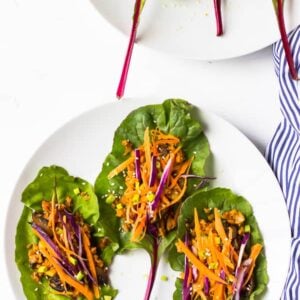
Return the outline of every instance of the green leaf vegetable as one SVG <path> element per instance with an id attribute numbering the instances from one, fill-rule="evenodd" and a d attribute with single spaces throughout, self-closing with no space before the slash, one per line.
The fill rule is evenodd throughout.
<path id="1" fill-rule="evenodd" d="M 104 251 L 108 252 L 107 259 L 110 261 L 117 252 L 121 253 L 127 250 L 139 248 L 146 250 L 150 254 L 152 268 L 150 274 L 145 299 L 149 299 L 156 272 L 160 257 L 169 249 L 175 237 L 175 230 L 170 230 L 163 236 L 158 237 L 158 224 L 147 221 L 147 231 L 143 238 L 137 241 L 132 239 L 132 233 L 127 231 L 121 230 L 122 226 L 122 219 L 117 216 L 113 203 L 123 195 L 126 186 L 123 172 L 115 176 L 109 178 L 109 174 L 124 162 L 130 158 L 130 154 L 124 155 L 124 141 L 129 141 L 133 149 L 140 147 L 143 143 L 146 130 L 158 129 L 165 134 L 176 136 L 180 141 L 181 148 L 186 158 L 191 160 L 190 173 L 198 175 L 205 175 L 205 163 L 210 153 L 208 142 L 203 132 L 202 126 L 193 116 L 194 110 L 192 106 L 184 100 L 176 99 L 169 99 L 158 105 L 150 105 L 139 108 L 130 113 L 124 120 L 117 129 L 114 136 L 113 144 L 111 153 L 107 156 L 103 164 L 102 170 L 95 183 L 95 190 L 99 200 L 101 233 L 109 238 L 112 246 L 114 244 L 114 249 L 109 246 Z M 189 179 L 186 191 L 186 195 L 190 194 L 194 191 L 195 179 Z"/>
<path id="2" fill-rule="evenodd" d="M 206 210 L 217 208 L 221 213 L 233 210 L 240 211 L 245 217 L 245 221 L 248 225 L 247 226 L 251 233 L 250 244 L 246 246 L 249 247 L 257 243 L 263 245 L 263 239 L 256 220 L 254 216 L 252 207 L 248 201 L 242 197 L 235 194 L 230 189 L 220 188 L 217 188 L 206 191 L 200 191 L 195 193 L 186 199 L 181 208 L 180 215 L 178 220 L 177 239 L 182 239 L 186 233 L 186 225 L 188 221 L 194 221 L 194 210 L 196 209 L 200 219 L 208 220 Z M 256 266 L 254 270 L 254 285 L 250 297 L 246 299 L 255 299 L 255 297 L 262 294 L 265 290 L 268 282 L 267 265 L 265 254 L 260 253 L 256 261 Z M 168 260 L 172 268 L 177 271 L 184 272 L 184 255 L 177 252 L 175 245 L 172 248 L 169 252 Z M 183 279 L 177 278 L 175 285 L 176 289 L 173 295 L 173 300 L 182 300 L 183 290 L 182 291 Z"/>
<path id="3" fill-rule="evenodd" d="M 37 244 L 38 238 L 33 232 L 31 225 L 33 213 L 42 211 L 42 201 L 51 201 L 55 188 L 57 203 L 64 203 L 66 197 L 70 197 L 72 200 L 73 213 L 77 213 L 83 218 L 84 222 L 88 224 L 97 232 L 98 227 L 99 211 L 98 200 L 91 184 L 81 178 L 70 176 L 66 170 L 58 166 L 51 166 L 49 167 L 44 167 L 39 171 L 37 176 L 25 189 L 22 194 L 22 201 L 25 205 L 17 227 L 15 241 L 16 245 L 15 252 L 15 259 L 21 274 L 21 282 L 23 286 L 24 293 L 29 300 L 40 300 L 47 299 L 52 300 L 69 299 L 69 297 L 53 293 L 54 290 L 49 286 L 49 281 L 43 277 L 41 282 L 35 281 L 32 276 L 32 270 L 29 263 L 28 256 L 28 245 Z M 106 296 L 110 296 L 112 300 L 118 292 L 108 285 L 104 285 L 102 289 L 101 298 L 103 300 Z M 83 299 L 79 295 L 78 299 Z"/>

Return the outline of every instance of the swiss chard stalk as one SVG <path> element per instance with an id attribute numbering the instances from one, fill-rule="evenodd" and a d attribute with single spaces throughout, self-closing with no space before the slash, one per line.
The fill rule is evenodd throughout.
<path id="1" fill-rule="evenodd" d="M 147 285 L 144 297 L 144 300 L 149 300 L 151 295 L 152 289 L 155 281 L 159 259 L 158 250 L 160 242 L 158 236 L 157 228 L 153 225 L 150 224 L 150 225 L 147 230 L 149 235 L 153 238 L 152 244 L 152 248 L 151 261 L 151 265 L 150 272 L 148 278 Z"/>
<path id="2" fill-rule="evenodd" d="M 134 45 L 136 38 L 139 20 L 139 19 L 145 0 L 136 0 L 134 10 L 132 25 L 130 37 L 128 46 L 122 71 L 121 76 L 117 90 L 116 97 L 120 99 L 123 97 L 125 89 L 128 73 Z"/>
<path id="3" fill-rule="evenodd" d="M 223 33 L 222 15 L 221 10 L 221 0 L 214 0 L 214 7 L 216 23 L 216 34 L 217 36 L 221 36 Z"/>
<path id="4" fill-rule="evenodd" d="M 283 47 L 285 53 L 291 76 L 294 80 L 299 80 L 298 73 L 295 65 L 291 48 L 289 42 L 286 30 L 284 16 L 284 0 L 272 0 L 276 14 L 278 22 L 279 29 L 283 46 Z"/>

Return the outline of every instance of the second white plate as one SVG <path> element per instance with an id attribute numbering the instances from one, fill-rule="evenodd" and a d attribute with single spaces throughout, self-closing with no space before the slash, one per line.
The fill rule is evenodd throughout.
<path id="1" fill-rule="evenodd" d="M 215 60 L 231 58 L 254 52 L 272 44 L 280 37 L 272 0 L 222 0 L 222 11 L 225 34 L 221 37 L 216 37 L 214 10 L 212 0 L 156 0 L 147 1 L 141 16 L 138 38 L 138 43 L 166 53 L 186 58 L 191 58 L 203 60 Z M 96 8 L 108 22 L 128 36 L 131 28 L 133 9 L 135 0 L 90 0 Z M 290 30 L 300 23 L 300 1 L 285 1 L 285 12 L 287 29 Z M 126 49 L 124 44 L 124 54 Z"/>

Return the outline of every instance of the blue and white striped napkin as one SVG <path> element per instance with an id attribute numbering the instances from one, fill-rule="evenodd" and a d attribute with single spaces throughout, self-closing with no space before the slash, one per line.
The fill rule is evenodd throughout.
<path id="1" fill-rule="evenodd" d="M 273 54 L 275 66 L 275 70 L 278 77 L 280 90 L 279 95 L 281 110 L 283 118 L 266 150 L 266 157 L 276 176 L 282 189 L 285 199 L 290 219 L 292 239 L 290 265 L 287 278 L 282 296 L 283 300 L 295 300 L 300 299 L 300 83 L 291 79 L 281 40 L 273 45 Z M 295 63 L 299 75 L 300 65 L 300 25 L 289 35 L 289 39 L 292 50 Z"/>

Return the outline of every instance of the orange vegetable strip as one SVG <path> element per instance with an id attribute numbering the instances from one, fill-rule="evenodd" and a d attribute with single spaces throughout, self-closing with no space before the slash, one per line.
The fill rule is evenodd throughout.
<path id="1" fill-rule="evenodd" d="M 84 296 L 89 300 L 93 300 L 94 298 L 93 294 L 86 285 L 84 285 L 80 283 L 76 280 L 66 274 L 57 262 L 53 259 L 51 254 L 47 251 L 48 247 L 44 247 L 46 249 L 40 248 L 40 250 L 44 256 L 48 259 L 55 269 L 60 278 L 61 279 L 77 290 Z"/>
<path id="2" fill-rule="evenodd" d="M 151 172 L 143 169 L 145 168 L 142 168 L 141 173 L 141 174 L 143 185 L 148 186 L 148 180 L 147 182 L 149 175 L 148 171 L 149 172 Z"/>
<path id="3" fill-rule="evenodd" d="M 192 264 L 204 275 L 208 277 L 210 279 L 227 285 L 228 284 L 213 272 L 206 267 L 191 251 L 191 250 L 187 248 L 185 244 L 179 239 L 177 243 L 176 244 L 178 251 L 184 253 Z"/>
<path id="4" fill-rule="evenodd" d="M 174 187 L 178 181 L 181 176 L 185 173 L 190 164 L 190 160 L 189 160 L 185 162 L 181 165 L 181 166 L 178 172 L 177 173 L 176 177 L 172 180 L 172 184 L 169 187 L 170 189 Z"/>
<path id="5" fill-rule="evenodd" d="M 126 211 L 126 223 L 130 224 L 132 222 L 130 218 L 130 211 L 131 207 L 128 205 L 127 204 Z"/>
<path id="6" fill-rule="evenodd" d="M 126 169 L 130 164 L 134 162 L 134 157 L 130 156 L 132 157 L 130 157 L 119 165 L 108 174 L 108 179 L 112 179 L 112 178 L 120 173 Z"/>
<path id="7" fill-rule="evenodd" d="M 171 144 L 169 145 L 174 144 L 178 144 L 178 141 L 173 139 L 159 139 L 161 140 L 157 140 L 155 143 L 158 145 L 163 144 Z"/>
<path id="8" fill-rule="evenodd" d="M 202 242 L 201 244 L 201 231 L 199 221 L 198 212 L 196 208 L 194 208 L 194 222 L 195 226 L 196 240 L 197 251 L 198 253 L 200 252 L 202 247 L 201 246 Z"/>
<path id="9" fill-rule="evenodd" d="M 54 226 L 55 228 L 55 217 L 56 211 L 55 206 L 56 194 L 54 191 L 52 196 L 51 203 L 51 213 L 49 219 L 49 221 L 53 230 Z"/>
<path id="10" fill-rule="evenodd" d="M 165 134 L 160 131 L 158 131 L 157 138 L 159 140 L 170 140 L 174 141 L 173 140 L 177 142 L 178 143 L 181 141 L 176 137 L 172 135 Z"/>
<path id="11" fill-rule="evenodd" d="M 223 284 L 217 283 L 216 284 L 213 296 L 213 300 L 224 300 L 225 298 L 225 286 Z"/>
<path id="12" fill-rule="evenodd" d="M 187 282 L 187 286 L 191 286 L 190 285 L 192 282 L 192 278 L 193 280 L 192 275 L 192 269 L 193 268 L 189 267 L 189 272 Z"/>
<path id="13" fill-rule="evenodd" d="M 188 180 L 184 179 L 184 185 L 178 196 L 168 204 L 160 209 L 162 210 L 161 211 L 171 206 L 180 201 L 185 193 L 187 186 L 187 181 Z"/>
<path id="14" fill-rule="evenodd" d="M 217 258 L 215 246 L 213 232 L 212 234 L 212 229 L 210 229 L 209 232 L 208 236 L 208 240 L 209 250 L 210 250 L 213 262 L 217 262 Z"/>
<path id="15" fill-rule="evenodd" d="M 232 227 L 229 227 L 228 230 L 228 239 L 230 244 L 231 244 L 233 236 L 233 232 Z"/>
<path id="16" fill-rule="evenodd" d="M 162 195 L 161 198 L 163 204 L 168 205 L 170 202 L 170 200 L 164 195 Z"/>
<path id="17" fill-rule="evenodd" d="M 231 282 L 234 282 L 235 278 L 235 277 L 228 269 L 228 265 L 229 263 L 232 267 L 233 265 L 230 261 L 228 257 L 224 256 L 225 255 L 217 250 L 216 249 L 216 254 L 220 263 L 221 268 L 225 273 Z M 233 267 L 232 269 L 234 269 Z"/>
<path id="18" fill-rule="evenodd" d="M 137 212 L 137 217 L 132 227 L 132 234 L 133 232 L 131 239 L 132 241 L 136 241 L 145 230 L 144 229 L 146 225 L 146 221 L 145 210 L 146 205 L 147 204 L 143 203 L 138 207 Z"/>
<path id="19" fill-rule="evenodd" d="M 214 208 L 215 224 L 215 228 L 223 243 L 225 246 L 228 242 L 228 239 L 225 232 L 221 219 L 220 213 L 217 208 Z"/>
<path id="20" fill-rule="evenodd" d="M 137 241 L 142 239 L 145 231 L 146 216 L 140 220 L 138 220 L 137 224 L 136 222 L 136 226 L 132 229 L 133 235 L 132 233 L 131 241 Z"/>
<path id="21" fill-rule="evenodd" d="M 52 218 L 51 223 L 52 226 L 51 227 L 53 235 L 54 240 L 59 247 L 66 252 L 66 254 L 68 258 L 69 259 L 71 255 L 77 257 L 81 257 L 78 255 L 70 249 L 66 248 L 59 240 L 56 233 L 55 226 L 55 205 L 52 204 L 53 208 L 52 208 L 54 212 L 53 217 L 51 211 L 51 218 Z"/>
<path id="22" fill-rule="evenodd" d="M 234 263 L 228 258 L 230 257 L 228 257 L 223 253 L 219 252 L 222 257 L 223 260 L 226 266 L 227 266 L 233 270 L 235 268 Z"/>
<path id="23" fill-rule="evenodd" d="M 83 245 L 87 258 L 90 271 L 93 278 L 96 283 L 93 283 L 93 288 L 94 294 L 96 299 L 99 299 L 100 297 L 99 285 L 98 285 L 96 269 L 94 261 L 93 255 L 91 252 L 90 245 L 90 241 L 88 237 L 82 228 L 81 229 L 82 239 Z"/>
<path id="24" fill-rule="evenodd" d="M 251 265 L 249 271 L 247 275 L 247 277 L 244 283 L 244 286 L 246 286 L 246 285 L 250 279 L 252 275 L 253 271 L 255 267 L 255 262 L 257 258 L 261 252 L 261 251 L 263 247 L 261 244 L 256 244 L 251 247 L 251 251 L 249 257 L 250 258 L 252 259 Z"/>

